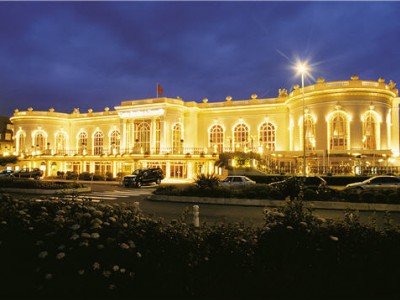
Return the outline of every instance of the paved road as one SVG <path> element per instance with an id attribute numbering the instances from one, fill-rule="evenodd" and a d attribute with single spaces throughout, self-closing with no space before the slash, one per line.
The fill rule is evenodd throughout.
<path id="1" fill-rule="evenodd" d="M 92 184 L 92 192 L 79 196 L 78 199 L 89 198 L 94 202 L 115 203 L 125 203 L 132 206 L 135 202 L 139 202 L 139 206 L 143 213 L 158 218 L 162 218 L 167 221 L 182 217 L 187 210 L 187 222 L 192 222 L 192 210 L 193 204 L 187 203 L 158 202 L 148 200 L 147 197 L 155 190 L 156 186 L 145 186 L 139 189 L 135 188 L 126 188 L 120 185 L 112 184 Z M 200 221 L 205 222 L 212 223 L 224 221 L 229 222 L 240 222 L 246 225 L 252 225 L 261 226 L 264 222 L 263 207 L 254 207 L 226 205 L 200 204 Z M 383 226 L 384 222 L 384 213 L 380 212 L 360 212 L 359 215 L 362 222 L 367 223 L 372 218 L 376 219 L 377 226 Z M 313 214 L 329 219 L 343 219 L 344 215 L 343 211 L 333 210 L 315 210 Z M 391 218 L 394 224 L 400 224 L 400 213 L 392 213 Z"/>

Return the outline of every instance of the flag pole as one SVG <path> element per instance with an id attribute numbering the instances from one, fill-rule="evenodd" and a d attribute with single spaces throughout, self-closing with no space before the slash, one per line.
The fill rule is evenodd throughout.
<path id="1" fill-rule="evenodd" d="M 158 99 L 158 83 L 157 81 L 156 90 L 156 96 Z"/>

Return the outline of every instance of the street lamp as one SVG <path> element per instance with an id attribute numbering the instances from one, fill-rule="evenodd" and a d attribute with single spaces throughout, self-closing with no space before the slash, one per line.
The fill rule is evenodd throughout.
<path id="1" fill-rule="evenodd" d="M 299 62 L 297 66 L 297 71 L 301 74 L 302 92 L 302 117 L 303 115 L 302 122 L 302 126 L 303 130 L 302 134 L 303 144 L 303 176 L 306 176 L 306 148 L 305 127 L 305 106 L 304 87 L 304 75 L 307 71 L 307 65 L 304 63 Z"/>

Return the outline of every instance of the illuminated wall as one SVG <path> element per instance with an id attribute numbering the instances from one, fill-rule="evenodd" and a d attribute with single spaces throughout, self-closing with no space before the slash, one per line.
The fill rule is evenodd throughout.
<path id="1" fill-rule="evenodd" d="M 101 160 L 104 155 L 117 154 L 147 155 L 154 156 L 167 154 L 184 155 L 173 157 L 175 161 L 186 162 L 191 169 L 202 161 L 192 161 L 188 155 L 206 154 L 211 155 L 216 148 L 209 131 L 217 124 L 221 129 L 222 151 L 250 151 L 264 153 L 269 149 L 269 153 L 277 152 L 288 158 L 301 155 L 303 147 L 303 113 L 313 124 L 313 131 L 307 130 L 309 152 L 352 155 L 358 153 L 375 154 L 390 153 L 396 156 L 399 152 L 399 104 L 398 91 L 391 80 L 388 84 L 381 78 L 377 81 L 365 81 L 353 76 L 350 80 L 327 82 L 320 78 L 316 84 L 304 87 L 304 91 L 297 86 L 289 93 L 282 88 L 276 98 L 259 98 L 254 93 L 250 99 L 236 100 L 229 96 L 223 101 L 210 103 L 206 98 L 200 103 L 180 99 L 158 98 L 124 101 L 113 109 L 106 108 L 101 112 L 94 112 L 90 109 L 86 112 L 80 112 L 77 108 L 71 113 L 55 112 L 53 108 L 48 111 L 36 111 L 31 108 L 26 111 L 16 110 L 11 120 L 14 125 L 15 144 L 17 152 L 29 157 L 36 148 L 35 134 L 43 131 L 46 146 L 42 155 L 55 155 L 55 150 L 65 146 L 65 158 L 83 153 L 78 151 L 81 146 L 79 138 L 82 131 L 87 134 L 86 154 L 97 156 Z M 118 154 L 110 138 L 116 131 L 120 136 Z M 94 153 L 94 146 L 101 142 L 104 151 Z M 333 120 L 337 114 L 346 119 L 341 123 Z M 261 132 L 262 128 L 269 128 L 269 133 Z M 270 139 L 272 135 L 274 140 L 271 145 Z"/>

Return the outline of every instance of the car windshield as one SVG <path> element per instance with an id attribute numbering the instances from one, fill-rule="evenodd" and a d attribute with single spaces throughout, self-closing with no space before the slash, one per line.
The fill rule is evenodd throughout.
<path id="1" fill-rule="evenodd" d="M 138 169 L 136 170 L 131 174 L 134 175 L 138 175 L 142 172 L 140 171 L 142 170 Z"/>

